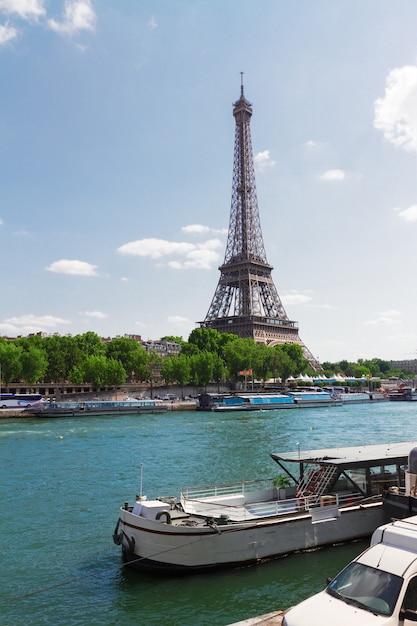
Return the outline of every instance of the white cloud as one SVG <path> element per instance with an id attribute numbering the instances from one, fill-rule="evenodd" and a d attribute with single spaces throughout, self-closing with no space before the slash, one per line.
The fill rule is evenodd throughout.
<path id="1" fill-rule="evenodd" d="M 179 326 L 189 325 L 191 321 L 187 318 L 182 316 L 176 315 L 174 316 L 169 316 L 167 319 L 168 323 L 171 324 Z"/>
<path id="2" fill-rule="evenodd" d="M 153 29 L 158 28 L 158 24 L 154 16 L 152 16 L 148 23 L 148 25 L 151 30 L 155 30 Z"/>
<path id="3" fill-rule="evenodd" d="M 120 278 L 121 282 L 129 282 L 129 278 L 125 277 L 122 277 Z"/>
<path id="4" fill-rule="evenodd" d="M 90 0 L 65 0 L 63 21 L 59 22 L 51 18 L 47 22 L 49 28 L 60 34 L 69 35 L 75 34 L 82 30 L 95 31 L 96 16 Z"/>
<path id="5" fill-rule="evenodd" d="M 269 150 L 265 150 L 265 151 L 257 153 L 254 158 L 255 165 L 259 168 L 260 171 L 263 171 L 268 168 L 274 166 L 276 162 L 271 159 Z"/>
<path id="6" fill-rule="evenodd" d="M 54 262 L 45 268 L 47 270 L 56 273 L 69 275 L 88 276 L 96 276 L 98 275 L 96 271 L 97 267 L 96 265 L 93 265 L 83 261 L 62 259 Z"/>
<path id="7" fill-rule="evenodd" d="M 303 294 L 292 292 L 294 293 L 287 294 L 281 297 L 281 300 L 284 305 L 303 304 L 305 304 L 311 301 L 312 299 L 310 296 Z"/>
<path id="8" fill-rule="evenodd" d="M 217 265 L 219 260 L 219 256 L 218 253 L 208 249 L 196 249 L 188 253 L 186 260 L 180 262 L 178 261 L 169 261 L 167 265 L 173 269 L 210 269 Z"/>
<path id="9" fill-rule="evenodd" d="M 4 223 L 3 219 L 1 217 L 0 219 L 0 225 L 3 225 Z"/>
<path id="10" fill-rule="evenodd" d="M 138 240 L 120 246 L 117 250 L 120 254 L 145 257 L 149 257 L 155 259 L 170 255 L 186 255 L 195 248 L 194 244 L 183 242 L 172 242 L 165 240 L 153 238 L 146 239 Z"/>
<path id="11" fill-rule="evenodd" d="M 173 242 L 165 240 L 152 238 L 130 242 L 119 247 L 117 250 L 120 254 L 158 259 L 165 257 L 177 257 L 174 259 L 168 259 L 167 265 L 174 269 L 188 269 L 192 268 L 201 269 L 210 269 L 218 262 L 219 256 L 216 250 L 224 246 L 219 239 L 211 239 L 199 244 L 183 242 Z"/>
<path id="12" fill-rule="evenodd" d="M 82 314 L 90 318 L 99 319 L 103 319 L 107 318 L 107 314 L 104 313 L 99 311 L 86 311 L 82 313 Z"/>
<path id="13" fill-rule="evenodd" d="M 199 224 L 191 224 L 193 225 L 189 225 L 181 227 L 181 230 L 185 233 L 195 233 L 199 234 L 203 233 L 205 234 L 209 232 L 210 228 L 207 226 Z"/>
<path id="14" fill-rule="evenodd" d="M 399 217 L 403 219 L 408 222 L 416 222 L 417 220 L 417 205 L 413 205 L 405 209 L 395 208 L 394 211 L 398 212 Z"/>
<path id="15" fill-rule="evenodd" d="M 332 169 L 334 170 L 329 170 L 324 173 L 320 176 L 320 180 L 327 181 L 341 181 L 345 179 L 346 177 L 346 172 L 340 169 Z"/>
<path id="16" fill-rule="evenodd" d="M 42 331 L 49 332 L 62 325 L 70 324 L 71 322 L 68 320 L 49 315 L 41 316 L 37 316 L 30 314 L 8 318 L 0 322 L 0 332 L 3 334 L 15 335 L 20 334 L 28 334 Z"/>
<path id="17" fill-rule="evenodd" d="M 42 16 L 45 15 L 44 0 L 0 0 L 0 11 L 6 14 L 12 15 L 16 15 L 23 19 L 28 20 L 37 19 Z"/>
<path id="18" fill-rule="evenodd" d="M 223 235 L 227 234 L 227 229 L 216 229 L 209 227 L 205 225 L 197 224 L 192 224 L 181 227 L 182 232 L 186 234 L 206 234 L 210 233 Z"/>
<path id="19" fill-rule="evenodd" d="M 409 151 L 417 151 L 417 66 L 404 66 L 393 70 L 387 76 L 384 97 L 377 99 L 375 105 L 374 127 L 383 132 L 385 138 L 395 145 Z"/>
<path id="20" fill-rule="evenodd" d="M 10 41 L 11 41 L 17 37 L 18 33 L 17 29 L 7 24 L 5 25 L 1 25 L 0 23 L 0 46 L 4 45 Z"/>
<path id="21" fill-rule="evenodd" d="M 390 326 L 398 324 L 400 322 L 401 314 L 399 311 L 393 310 L 389 310 L 384 312 L 379 313 L 375 319 L 366 321 L 364 325 L 386 326 Z"/>
<path id="22" fill-rule="evenodd" d="M 304 143 L 304 146 L 308 149 L 316 148 L 319 145 L 318 142 L 317 142 L 313 140 L 309 140 Z"/>

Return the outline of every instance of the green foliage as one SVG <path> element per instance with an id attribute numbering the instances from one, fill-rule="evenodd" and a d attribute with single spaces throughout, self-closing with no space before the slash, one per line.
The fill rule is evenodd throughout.
<path id="1" fill-rule="evenodd" d="M 285 474 L 281 473 L 280 472 L 273 480 L 273 485 L 278 488 L 283 488 L 288 487 L 291 485 L 291 481 L 289 476 Z"/>
<path id="2" fill-rule="evenodd" d="M 121 362 L 112 358 L 107 358 L 103 355 L 96 356 L 88 356 L 83 365 L 84 381 L 90 383 L 97 389 L 104 386 L 122 384 L 126 381 L 126 372 Z"/>
<path id="3" fill-rule="evenodd" d="M 71 381 L 75 384 L 90 382 L 97 387 L 128 382 L 150 381 L 151 385 L 162 377 L 167 384 L 176 383 L 183 386 L 191 382 L 204 388 L 209 382 L 220 382 L 227 379 L 237 381 L 242 370 L 252 370 L 254 379 L 264 381 L 271 377 L 286 381 L 289 377 L 311 372 L 308 361 L 304 358 L 301 346 L 294 344 L 284 344 L 271 347 L 248 338 L 242 339 L 233 334 L 221 333 L 209 328 L 199 328 L 192 331 L 186 343 L 181 337 L 167 336 L 163 339 L 181 344 L 181 352 L 179 356 L 163 358 L 155 351 L 150 353 L 134 339 L 118 338 L 104 344 L 98 335 L 91 331 L 74 336 L 55 336 L 44 337 L 37 335 L 11 340 L 0 339 L 0 355 L 1 379 L 4 384 L 21 380 L 26 383 Z M 374 357 L 373 359 L 359 359 L 356 363 L 343 360 L 336 363 L 328 362 L 323 363 L 324 372 L 329 378 L 337 373 L 358 378 L 362 377 L 387 378 L 394 376 L 401 378 L 412 378 L 413 374 L 406 371 L 393 370 L 388 362 Z"/>
<path id="4" fill-rule="evenodd" d="M 45 376 L 45 380 L 49 382 L 58 382 L 68 380 L 68 374 L 74 366 L 76 366 L 82 360 L 83 356 L 77 344 L 72 337 L 64 336 L 51 336 L 44 338 L 44 348 L 47 355 L 48 363 L 48 367 Z"/>
<path id="5" fill-rule="evenodd" d="M 170 361 L 170 382 L 175 382 L 179 384 L 182 388 L 190 381 L 191 373 L 190 359 L 184 355 L 180 354 L 164 360 Z"/>
<path id="6" fill-rule="evenodd" d="M 352 376 L 357 377 L 371 375 L 376 378 L 381 378 L 386 379 L 395 376 L 399 378 L 413 378 L 414 374 L 406 370 L 397 370 L 393 369 L 388 361 L 377 358 L 371 359 L 358 359 L 357 363 L 344 360 L 335 363 L 329 362 L 324 362 L 322 366 L 327 376 L 331 378 L 336 372 L 348 377 Z"/>
<path id="7" fill-rule="evenodd" d="M 148 363 L 148 355 L 146 350 L 138 342 L 133 339 L 125 338 L 117 338 L 106 344 L 106 356 L 120 362 L 125 370 L 127 379 L 132 382 L 142 380 L 148 380 L 150 375 Z"/>
<path id="8" fill-rule="evenodd" d="M 176 343 L 180 345 L 184 344 L 185 343 L 184 339 L 180 336 L 165 336 L 161 338 L 161 341 L 164 341 Z"/>
<path id="9" fill-rule="evenodd" d="M 23 351 L 21 355 L 21 373 L 23 380 L 32 383 L 42 380 L 48 367 L 48 362 L 46 354 L 41 348 L 31 347 L 28 349 Z"/>
<path id="10" fill-rule="evenodd" d="M 0 339 L 0 354 L 1 376 L 1 380 L 7 385 L 9 382 L 20 378 L 22 369 L 21 359 L 22 353 L 22 348 L 18 345 L 10 341 Z"/>
<path id="11" fill-rule="evenodd" d="M 91 331 L 89 331 L 81 335 L 76 335 L 73 339 L 84 358 L 86 358 L 89 356 L 97 356 L 105 354 L 105 344 L 101 340 L 100 336 L 95 333 Z"/>

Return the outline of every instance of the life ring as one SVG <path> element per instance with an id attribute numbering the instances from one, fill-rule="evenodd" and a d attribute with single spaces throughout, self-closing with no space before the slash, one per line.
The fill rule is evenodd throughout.
<path id="1" fill-rule="evenodd" d="M 160 519 L 163 515 L 166 516 L 166 523 L 168 524 L 172 524 L 170 512 L 164 510 L 158 512 L 155 517 L 156 520 L 160 520 Z"/>

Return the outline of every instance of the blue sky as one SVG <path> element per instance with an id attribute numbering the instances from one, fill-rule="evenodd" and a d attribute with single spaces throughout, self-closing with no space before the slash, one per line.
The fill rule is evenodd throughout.
<path id="1" fill-rule="evenodd" d="M 92 330 L 105 337 L 131 333 L 155 340 L 166 334 L 187 336 L 208 311 L 220 275 L 218 267 L 223 262 L 230 209 L 235 125 L 231 106 L 240 96 L 240 71 L 244 72 L 245 96 L 253 103 L 252 133 L 261 221 L 268 263 L 274 266 L 273 278 L 290 320 L 298 321 L 301 338 L 320 361 L 364 358 L 417 359 L 417 301 L 414 281 L 417 262 L 417 3 L 413 0 L 296 0 L 64 0 L 0 0 L 0 249 L 1 277 L 0 334 L 13 337 L 36 332 L 75 334 Z"/>

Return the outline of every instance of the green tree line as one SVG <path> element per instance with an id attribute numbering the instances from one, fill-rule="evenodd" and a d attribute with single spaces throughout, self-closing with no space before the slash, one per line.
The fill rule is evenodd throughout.
<path id="1" fill-rule="evenodd" d="M 262 381 L 273 378 L 284 380 L 302 373 L 313 373 L 298 344 L 285 344 L 272 347 L 256 343 L 251 339 L 242 339 L 233 334 L 219 333 L 213 329 L 194 329 L 186 342 L 180 337 L 167 336 L 161 339 L 178 343 L 181 348 L 179 355 L 163 358 L 154 351 L 147 351 L 136 339 L 118 338 L 103 343 L 99 336 L 92 331 L 73 336 L 47 336 L 33 335 L 12 340 L 0 339 L 0 362 L 1 382 L 7 386 L 10 382 L 39 383 L 54 383 L 69 382 L 75 384 L 88 383 L 97 388 L 110 385 L 119 385 L 127 382 L 148 383 L 152 386 L 157 381 L 163 381 L 167 384 L 176 384 L 182 387 L 191 384 L 197 387 L 204 387 L 210 382 L 236 381 L 243 378 L 241 372 L 250 371 L 253 378 Z M 389 362 L 378 359 L 353 362 L 323 363 L 323 369 L 329 377 L 336 373 L 358 377 L 369 375 L 383 377 L 407 375 L 405 372 L 392 372 Z"/>
<path id="2" fill-rule="evenodd" d="M 241 370 L 251 370 L 255 379 L 264 380 L 272 376 L 285 379 L 308 369 L 308 363 L 303 357 L 301 346 L 286 344 L 272 348 L 256 343 L 251 339 L 241 339 L 231 334 L 219 333 L 212 329 L 194 329 L 186 342 L 180 337 L 166 337 L 162 339 L 180 343 L 181 349 L 179 355 L 163 358 L 154 351 L 148 351 L 134 339 L 116 338 L 109 342 L 102 342 L 99 336 L 91 331 L 76 336 L 47 336 L 33 335 L 12 340 L 0 339 L 0 356 L 1 382 L 7 386 L 10 382 L 41 383 L 54 383 L 69 382 L 75 384 L 88 383 L 97 388 L 108 385 L 116 385 L 128 382 L 147 382 L 151 384 L 162 379 L 167 384 L 176 384 L 182 387 L 189 384 L 204 388 L 209 382 L 235 381 L 239 379 Z"/>

